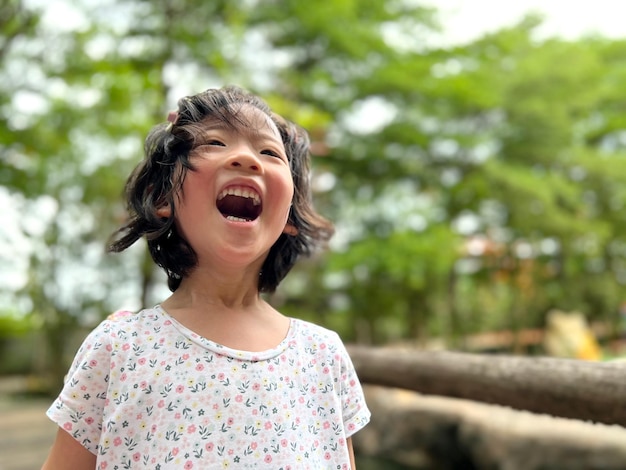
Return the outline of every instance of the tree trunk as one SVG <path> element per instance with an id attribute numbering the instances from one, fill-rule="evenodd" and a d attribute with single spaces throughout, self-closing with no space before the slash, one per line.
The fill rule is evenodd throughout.
<path id="1" fill-rule="evenodd" d="M 422 393 L 461 398 L 563 417 L 626 426 L 626 365 L 619 363 L 601 363 L 543 357 L 525 357 L 460 353 L 445 351 L 413 351 L 352 346 L 349 351 L 358 374 L 363 383 L 403 388 Z"/>

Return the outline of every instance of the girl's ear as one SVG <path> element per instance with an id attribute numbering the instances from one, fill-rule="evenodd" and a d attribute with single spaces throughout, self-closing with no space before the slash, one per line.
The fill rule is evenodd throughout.
<path id="1" fill-rule="evenodd" d="M 166 202 L 157 208 L 156 213 L 159 217 L 165 218 L 169 218 L 171 215 L 171 209 L 170 204 Z"/>
<path id="2" fill-rule="evenodd" d="M 284 226 L 283 233 L 284 233 L 291 236 L 297 236 L 298 234 L 298 229 L 293 225 L 289 223 L 286 223 L 285 228 Z"/>

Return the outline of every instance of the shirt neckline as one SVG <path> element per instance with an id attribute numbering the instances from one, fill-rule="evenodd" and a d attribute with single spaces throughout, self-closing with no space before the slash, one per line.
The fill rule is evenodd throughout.
<path id="1" fill-rule="evenodd" d="M 154 308 L 163 318 L 166 326 L 170 325 L 191 341 L 198 345 L 215 353 L 235 359 L 254 362 L 271 359 L 279 355 L 289 347 L 296 333 L 297 323 L 293 318 L 289 318 L 289 327 L 285 338 L 275 347 L 262 351 L 251 351 L 234 349 L 205 338 L 182 324 L 168 313 L 159 303 Z"/>

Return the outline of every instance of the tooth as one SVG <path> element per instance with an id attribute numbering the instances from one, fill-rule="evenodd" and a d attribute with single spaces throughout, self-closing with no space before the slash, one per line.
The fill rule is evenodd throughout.
<path id="1" fill-rule="evenodd" d="M 223 190 L 220 192 L 217 199 L 220 200 L 229 195 L 247 198 L 252 199 L 255 206 L 261 204 L 261 200 L 258 194 L 251 190 L 244 188 L 235 187 L 231 187 Z"/>

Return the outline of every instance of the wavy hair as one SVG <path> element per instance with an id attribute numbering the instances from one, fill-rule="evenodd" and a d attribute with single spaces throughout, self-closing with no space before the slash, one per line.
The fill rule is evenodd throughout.
<path id="1" fill-rule="evenodd" d="M 298 230 L 296 235 L 281 234 L 270 250 L 262 266 L 258 288 L 260 292 L 273 292 L 301 255 L 307 256 L 332 236 L 334 228 L 330 222 L 317 213 L 313 205 L 310 183 L 310 143 L 308 135 L 304 129 L 272 112 L 267 104 L 257 96 L 237 87 L 226 87 L 218 89 L 211 89 L 179 100 L 177 113 L 173 114 L 169 124 L 159 124 L 150 131 L 145 141 L 145 158 L 138 164 L 126 182 L 125 195 L 129 217 L 125 224 L 113 233 L 107 249 L 111 252 L 122 252 L 142 237 L 146 238 L 150 254 L 157 265 L 167 273 L 169 290 L 175 291 L 182 281 L 197 266 L 197 256 L 187 241 L 178 234 L 175 223 L 175 197 L 182 185 L 187 171 L 195 171 L 189 156 L 203 130 L 203 122 L 208 118 L 217 118 L 235 128 L 247 124 L 238 112 L 243 105 L 251 105 L 269 116 L 278 128 L 289 160 L 294 187 L 294 194 L 288 220 Z M 166 204 L 172 209 L 169 217 L 158 216 L 157 209 Z"/>

